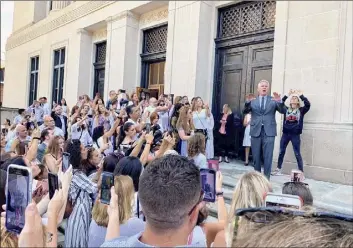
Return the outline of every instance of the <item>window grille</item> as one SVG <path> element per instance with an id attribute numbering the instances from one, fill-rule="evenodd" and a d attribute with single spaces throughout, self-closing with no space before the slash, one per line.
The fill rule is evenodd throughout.
<path id="1" fill-rule="evenodd" d="M 219 34 L 220 38 L 232 37 L 273 28 L 274 28 L 275 24 L 276 1 L 265 1 L 263 2 L 253 2 L 242 5 L 237 5 L 231 8 L 224 10 L 221 14 L 220 21 L 221 25 L 221 29 Z"/>
<path id="2" fill-rule="evenodd" d="M 63 97 L 64 80 L 65 62 L 65 48 L 60 48 L 62 49 L 55 50 L 54 53 L 54 57 L 53 76 L 53 80 L 52 97 L 52 101 L 58 103 Z"/>
<path id="3" fill-rule="evenodd" d="M 99 63 L 104 63 L 106 60 L 106 42 L 104 42 L 96 44 L 96 61 L 94 62 Z"/>
<path id="4" fill-rule="evenodd" d="M 163 26 L 145 31 L 144 34 L 144 47 L 143 52 L 144 54 L 162 52 L 166 52 L 168 26 L 166 25 L 167 26 Z"/>

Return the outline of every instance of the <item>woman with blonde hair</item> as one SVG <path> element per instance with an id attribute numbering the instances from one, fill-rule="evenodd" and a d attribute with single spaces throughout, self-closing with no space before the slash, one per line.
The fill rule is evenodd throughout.
<path id="1" fill-rule="evenodd" d="M 265 202 L 264 196 L 269 192 L 272 192 L 272 188 L 270 183 L 266 177 L 260 173 L 256 171 L 252 171 L 246 173 L 242 175 L 238 182 L 234 191 L 226 228 L 225 232 L 221 232 L 217 234 L 215 241 L 214 247 L 231 247 L 232 242 L 233 238 L 234 227 L 236 219 L 235 212 L 237 209 L 244 208 L 254 208 L 264 206 Z M 241 235 L 251 230 L 251 223 L 244 218 L 240 218 L 238 224 L 239 227 L 237 231 L 238 235 Z"/>
<path id="2" fill-rule="evenodd" d="M 131 177 L 119 175 L 114 178 L 114 184 L 115 192 L 118 197 L 119 214 L 120 232 L 120 236 L 124 236 L 129 237 L 139 233 L 143 231 L 145 226 L 144 222 L 133 215 L 134 195 L 134 186 Z M 106 235 L 109 220 L 109 216 L 107 212 L 107 205 L 100 203 L 99 199 L 97 199 L 93 207 L 92 214 L 92 220 L 89 229 L 89 236 L 88 247 L 100 247 L 104 243 Z"/>
<path id="3" fill-rule="evenodd" d="M 181 141 L 181 150 L 180 152 L 181 156 L 187 157 L 188 156 L 187 149 L 187 143 L 193 134 L 194 130 L 194 127 L 192 117 L 192 112 L 189 106 L 184 106 L 180 109 L 179 113 L 179 117 L 177 121 L 176 125 L 178 132 L 179 137 Z"/>
<path id="4" fill-rule="evenodd" d="M 231 146 L 234 142 L 232 140 L 234 137 L 234 116 L 230 107 L 228 104 L 224 104 L 222 113 L 220 114 L 219 119 L 219 124 L 218 128 L 219 138 L 218 140 L 219 146 L 221 153 L 219 157 L 219 162 L 223 162 L 223 156 L 224 158 L 224 162 L 229 163 L 228 156 Z"/>
<path id="5" fill-rule="evenodd" d="M 43 163 L 48 169 L 48 171 L 53 173 L 57 173 L 60 165 L 62 161 L 62 154 L 64 147 L 64 138 L 60 136 L 55 136 L 51 141 L 48 146 L 47 151 L 43 158 Z"/>
<path id="6" fill-rule="evenodd" d="M 193 160 L 194 164 L 200 168 L 208 168 L 207 165 L 207 160 L 205 154 L 205 136 L 199 133 L 196 133 L 195 135 L 190 138 L 187 145 L 188 149 L 188 157 Z"/>

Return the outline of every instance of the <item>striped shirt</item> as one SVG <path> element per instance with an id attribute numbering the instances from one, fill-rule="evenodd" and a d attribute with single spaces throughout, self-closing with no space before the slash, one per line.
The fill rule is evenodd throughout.
<path id="1" fill-rule="evenodd" d="M 72 180 L 69 191 L 69 198 L 74 206 L 71 214 L 68 220 L 68 223 L 65 234 L 65 247 L 88 247 L 88 238 L 89 228 L 91 220 L 91 213 L 94 201 L 96 197 L 98 190 L 97 185 L 90 180 L 82 171 L 74 170 L 74 174 Z"/>

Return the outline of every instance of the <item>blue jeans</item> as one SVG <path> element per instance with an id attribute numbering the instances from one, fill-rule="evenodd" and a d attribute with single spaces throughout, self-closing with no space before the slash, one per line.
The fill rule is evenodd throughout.
<path id="1" fill-rule="evenodd" d="M 303 162 L 302 157 L 300 151 L 300 146 L 301 142 L 300 138 L 300 134 L 287 134 L 283 133 L 280 143 L 280 151 L 278 159 L 278 168 L 281 169 L 282 167 L 283 161 L 288 143 L 291 142 L 293 147 L 294 153 L 297 161 L 298 167 L 299 170 L 303 171 Z"/>

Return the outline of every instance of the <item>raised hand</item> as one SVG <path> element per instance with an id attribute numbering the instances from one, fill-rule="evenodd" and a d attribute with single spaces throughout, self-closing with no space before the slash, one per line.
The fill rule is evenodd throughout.
<path id="1" fill-rule="evenodd" d="M 299 96 L 303 95 L 303 91 L 299 90 L 296 90 L 296 92 Z"/>
<path id="2" fill-rule="evenodd" d="M 273 95 L 273 100 L 276 101 L 281 101 L 281 94 L 279 94 L 276 92 L 274 92 Z"/>
<path id="3" fill-rule="evenodd" d="M 222 192 L 223 177 L 221 172 L 219 171 L 217 171 L 216 176 L 216 192 Z"/>
<path id="4" fill-rule="evenodd" d="M 25 213 L 25 224 L 19 236 L 18 245 L 18 247 L 45 247 L 46 245 L 43 241 L 43 235 L 44 237 L 42 222 L 41 217 L 39 214 L 37 207 L 35 203 L 32 203 L 27 206 Z"/>
<path id="5" fill-rule="evenodd" d="M 251 93 L 246 96 L 246 101 L 251 101 L 255 99 L 256 99 L 255 95 Z"/>

